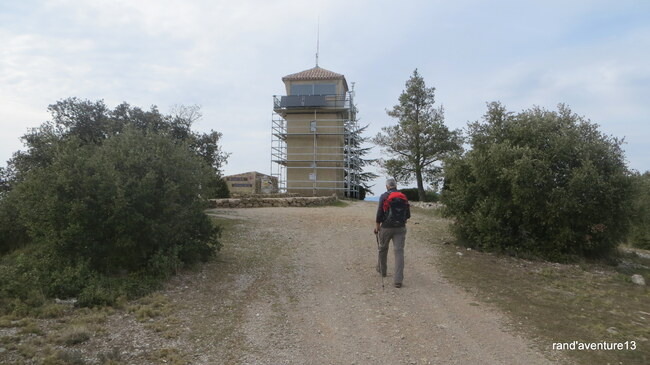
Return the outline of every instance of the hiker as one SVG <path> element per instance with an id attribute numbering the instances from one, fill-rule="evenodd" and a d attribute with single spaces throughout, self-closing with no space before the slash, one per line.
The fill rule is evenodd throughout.
<path id="1" fill-rule="evenodd" d="M 395 262 L 394 285 L 397 288 L 402 287 L 404 263 L 404 249 L 406 233 L 406 223 L 410 216 L 410 208 L 406 196 L 397 190 L 397 185 L 396 180 L 391 178 L 386 181 L 386 187 L 387 191 L 380 196 L 376 217 L 376 225 L 374 232 L 379 238 L 378 260 L 377 271 L 384 277 L 386 277 L 387 265 L 387 257 L 389 245 L 389 241 L 393 239 Z"/>

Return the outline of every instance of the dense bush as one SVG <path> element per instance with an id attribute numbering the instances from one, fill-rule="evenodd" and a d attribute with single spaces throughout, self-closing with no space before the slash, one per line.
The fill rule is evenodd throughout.
<path id="1" fill-rule="evenodd" d="M 514 254 L 530 254 L 561 261 L 570 257 L 606 254 L 625 237 L 628 225 L 630 194 L 630 183 L 620 140 L 599 133 L 597 126 L 571 112 L 566 106 L 560 105 L 558 112 L 535 108 L 516 114 L 507 111 L 499 103 L 491 103 L 483 121 L 471 124 L 469 129 L 472 149 L 463 156 L 451 159 L 446 164 L 446 187 L 442 195 L 447 214 L 455 218 L 455 230 L 468 245 L 484 249 L 508 252 Z"/>
<path id="2" fill-rule="evenodd" d="M 419 196 L 418 189 L 416 188 L 408 188 L 404 189 L 399 189 L 399 191 L 403 193 L 407 198 L 410 201 L 420 201 Z M 438 201 L 438 194 L 432 191 L 425 191 L 425 201 L 428 202 L 434 202 Z"/>
<path id="3" fill-rule="evenodd" d="M 124 104 L 109 112 L 101 102 L 93 103 L 70 99 L 52 106 L 53 120 L 34 130 L 24 137 L 29 150 L 16 153 L 9 166 L 13 174 L 3 174 L 8 182 L 0 197 L 0 254 L 5 254 L 0 261 L 0 293 L 4 310 L 12 310 L 19 302 L 32 303 L 43 297 L 77 297 L 84 305 L 110 303 L 118 297 L 141 293 L 184 265 L 209 258 L 220 245 L 217 239 L 219 230 L 204 212 L 208 198 L 219 185 L 218 167 L 226 160 L 216 144 L 220 135 L 215 132 L 201 136 L 189 130 L 192 121 L 160 115 L 155 108 L 148 113 Z"/>
<path id="4" fill-rule="evenodd" d="M 632 219 L 632 223 L 628 240 L 630 244 L 638 248 L 650 250 L 650 171 L 643 174 L 636 174 L 632 176 L 633 186 Z"/>
<path id="5" fill-rule="evenodd" d="M 32 240 L 52 245 L 58 255 L 80 262 L 86 260 L 92 269 L 107 273 L 136 270 L 145 267 L 150 271 L 165 273 L 182 264 L 181 258 L 195 259 L 195 251 L 204 251 L 195 241 L 208 245 L 214 239 L 215 229 L 203 211 L 206 203 L 199 197 L 201 183 L 206 184 L 211 175 L 209 168 L 187 149 L 158 134 L 128 129 L 97 146 L 91 145 L 80 147 L 77 140 L 71 139 L 62 144 L 49 165 L 31 172 L 13 191 L 19 198 L 19 212 Z"/>

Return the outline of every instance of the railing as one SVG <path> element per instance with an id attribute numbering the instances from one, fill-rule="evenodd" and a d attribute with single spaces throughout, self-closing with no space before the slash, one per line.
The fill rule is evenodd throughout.
<path id="1" fill-rule="evenodd" d="M 312 108 L 316 107 L 321 108 L 344 109 L 349 109 L 351 105 L 351 101 L 349 95 L 292 95 L 280 96 L 274 95 L 273 98 L 275 110 L 281 109 L 302 108 Z"/>

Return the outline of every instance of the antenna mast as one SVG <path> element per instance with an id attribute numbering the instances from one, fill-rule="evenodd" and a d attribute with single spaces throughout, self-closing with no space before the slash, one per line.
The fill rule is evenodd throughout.
<path id="1" fill-rule="evenodd" d="M 319 36 L 320 20 L 320 16 L 318 16 L 317 35 L 317 42 L 316 59 L 316 67 L 318 67 L 319 59 Z"/>

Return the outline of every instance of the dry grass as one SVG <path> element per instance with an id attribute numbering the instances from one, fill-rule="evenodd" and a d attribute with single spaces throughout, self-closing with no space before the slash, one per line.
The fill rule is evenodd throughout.
<path id="1" fill-rule="evenodd" d="M 66 328 L 55 336 L 53 337 L 53 341 L 59 345 L 72 346 L 88 341 L 92 337 L 92 333 L 86 326 L 74 325 L 73 326 Z"/>
<path id="2" fill-rule="evenodd" d="M 36 321 L 29 319 L 25 319 L 20 321 L 16 324 L 21 328 L 19 332 L 19 334 L 24 335 L 35 335 L 39 336 L 43 335 L 43 331 L 42 330 Z"/>
<path id="3" fill-rule="evenodd" d="M 192 363 L 185 359 L 183 355 L 179 353 L 178 349 L 172 349 L 167 348 L 159 350 L 153 353 L 149 356 L 149 360 L 159 363 L 174 365 L 184 365 Z"/>
<path id="4" fill-rule="evenodd" d="M 50 353 L 50 354 L 43 358 L 42 365 L 85 365 L 86 362 L 80 352 L 72 350 L 57 350 Z"/>
<path id="5" fill-rule="evenodd" d="M 88 308 L 75 308 L 55 303 L 46 303 L 39 312 L 30 317 L 20 318 L 14 315 L 0 316 L 0 345 L 4 350 L 0 354 L 0 363 L 74 364 L 97 363 L 107 365 L 115 365 L 122 364 L 121 351 L 115 347 L 112 351 L 96 352 L 88 352 L 88 347 L 94 338 L 102 338 L 107 335 L 106 327 L 112 315 L 131 315 L 148 328 L 167 338 L 178 338 L 178 318 L 168 316 L 173 311 L 173 306 L 165 296 L 159 293 L 154 293 L 129 304 L 126 308 L 117 310 L 110 307 Z M 163 362 L 180 364 L 178 357 L 165 352 L 162 357 L 155 359 L 154 364 Z"/>
<path id="6" fill-rule="evenodd" d="M 138 300 L 128 308 L 128 311 L 135 314 L 136 319 L 141 322 L 147 321 L 168 315 L 173 311 L 173 307 L 168 298 L 159 292 L 156 292 Z"/>
<path id="7" fill-rule="evenodd" d="M 52 302 L 50 302 L 45 304 L 39 309 L 38 314 L 38 318 L 45 318 L 49 319 L 62 317 L 68 309 L 68 307 L 64 305 Z"/>
<path id="8" fill-rule="evenodd" d="M 468 250 L 454 245 L 451 239 L 439 239 L 440 249 L 439 266 L 447 279 L 463 287 L 476 296 L 478 300 L 496 307 L 507 314 L 515 328 L 534 340 L 537 346 L 552 357 L 565 356 L 582 364 L 650 364 L 650 291 L 647 286 L 643 287 L 630 283 L 630 273 L 641 273 L 648 279 L 650 261 L 633 255 L 624 255 L 618 260 L 627 264 L 618 267 L 601 263 L 585 262 L 569 265 L 527 260 Z M 585 351 L 553 350 L 553 344 L 574 341 L 594 343 L 635 341 L 636 350 L 610 351 Z M 433 228 L 436 237 L 450 237 L 447 228 L 439 226 Z"/>
<path id="9" fill-rule="evenodd" d="M 19 344 L 16 348 L 18 352 L 24 359 L 28 360 L 32 359 L 41 352 L 41 343 L 37 343 L 34 341 L 30 341 L 28 340 L 23 343 Z"/>
<path id="10" fill-rule="evenodd" d="M 111 351 L 104 352 L 98 354 L 98 359 L 100 364 L 105 365 L 119 365 L 123 364 L 122 359 L 122 357 L 118 348 L 114 347 Z"/>
<path id="11" fill-rule="evenodd" d="M 174 316 L 169 316 L 164 318 L 160 318 L 145 325 L 145 327 L 152 330 L 157 333 L 161 334 L 164 338 L 171 339 L 180 337 L 181 332 L 180 328 L 181 322 L 178 317 Z"/>

